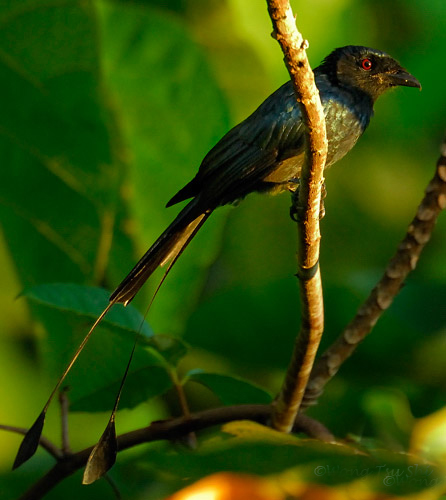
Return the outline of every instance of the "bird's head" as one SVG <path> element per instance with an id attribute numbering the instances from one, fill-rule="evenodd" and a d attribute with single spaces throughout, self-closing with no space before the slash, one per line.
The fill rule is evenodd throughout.
<path id="1" fill-rule="evenodd" d="M 419 81 L 406 70 L 393 58 L 384 52 L 361 46 L 346 46 L 334 50 L 317 69 L 318 73 L 326 74 L 332 84 L 342 87 L 359 90 L 370 96 L 374 102 L 385 91 L 396 86 L 405 86 L 421 88 Z"/>

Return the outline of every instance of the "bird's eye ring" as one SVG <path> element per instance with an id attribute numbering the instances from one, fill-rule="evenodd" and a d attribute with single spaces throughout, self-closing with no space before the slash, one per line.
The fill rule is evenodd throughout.
<path id="1" fill-rule="evenodd" d="M 373 65 L 371 60 L 367 58 L 366 58 L 362 60 L 361 64 L 362 68 L 366 71 L 370 71 L 371 70 Z"/>

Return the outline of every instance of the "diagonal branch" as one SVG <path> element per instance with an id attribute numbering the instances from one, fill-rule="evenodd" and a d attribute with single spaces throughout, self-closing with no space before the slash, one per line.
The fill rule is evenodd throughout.
<path id="1" fill-rule="evenodd" d="M 440 212 L 446 208 L 446 137 L 441 145 L 441 154 L 437 164 L 435 174 L 425 190 L 425 194 L 409 227 L 406 235 L 400 244 L 395 255 L 390 261 L 383 275 L 367 299 L 359 309 L 356 315 L 333 345 L 326 350 L 313 368 L 302 406 L 307 407 L 311 405 L 315 405 L 327 382 L 335 375 L 342 364 L 354 351 L 362 340 L 368 335 L 385 310 L 390 306 L 410 272 L 414 270 L 422 251 L 429 240 Z"/>
<path id="2" fill-rule="evenodd" d="M 319 266 L 319 254 L 320 240 L 319 217 L 324 168 L 327 154 L 327 146 L 324 115 L 313 73 L 308 61 L 305 50 L 308 44 L 297 30 L 294 17 L 288 0 L 267 0 L 269 13 L 272 21 L 274 30 L 273 35 L 281 45 L 286 65 L 292 81 L 297 99 L 308 133 L 306 143 L 306 160 L 302 170 L 298 197 L 302 215 L 299 222 L 298 274 L 300 287 L 302 310 L 302 318 L 300 331 L 281 391 L 275 400 L 272 421 L 273 428 L 287 432 L 291 430 L 303 397 L 323 331 L 323 310 L 322 287 Z"/>
<path id="3" fill-rule="evenodd" d="M 271 418 L 271 405 L 238 405 L 218 408 L 195 413 L 185 417 L 153 422 L 150 426 L 120 435 L 117 439 L 119 451 L 144 443 L 160 440 L 174 440 L 188 435 L 193 432 L 217 425 L 236 420 L 250 420 L 265 424 Z M 39 500 L 63 480 L 81 468 L 84 467 L 93 448 L 93 446 L 67 456 L 57 462 L 51 470 L 34 484 L 22 495 L 20 500 Z M 309 436 L 325 441 L 333 441 L 333 436 L 322 424 L 301 413 L 296 420 L 294 429 L 305 433 Z"/>

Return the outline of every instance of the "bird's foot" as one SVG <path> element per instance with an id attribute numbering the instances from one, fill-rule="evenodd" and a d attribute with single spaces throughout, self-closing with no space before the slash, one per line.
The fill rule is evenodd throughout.
<path id="1" fill-rule="evenodd" d="M 325 207 L 324 202 L 321 198 L 320 204 L 319 215 L 319 220 L 321 220 L 325 215 Z"/>
<path id="2" fill-rule="evenodd" d="M 299 204 L 299 180 L 297 179 L 293 180 L 293 184 L 288 188 L 291 192 L 291 196 L 292 202 L 290 209 L 290 217 L 294 222 L 298 222 L 302 220 L 306 208 Z M 325 207 L 324 200 L 327 196 L 327 192 L 325 182 L 321 186 L 321 195 L 319 215 L 320 221 L 325 215 Z"/>
<path id="3" fill-rule="evenodd" d="M 300 185 L 300 179 L 298 178 L 293 178 L 288 181 L 287 182 L 287 186 L 288 190 L 292 193 L 297 193 Z"/>
<path id="4" fill-rule="evenodd" d="M 291 194 L 291 200 L 290 215 L 291 219 L 295 222 L 299 222 L 302 218 L 304 214 L 304 208 L 299 203 L 299 191 L 300 181 L 297 177 L 296 179 L 292 179 L 288 185 L 288 189 Z"/>
<path id="5" fill-rule="evenodd" d="M 325 181 L 322 183 L 321 190 L 320 208 L 319 213 L 319 220 L 321 220 L 325 215 L 325 206 L 324 201 L 327 195 L 327 191 Z"/>

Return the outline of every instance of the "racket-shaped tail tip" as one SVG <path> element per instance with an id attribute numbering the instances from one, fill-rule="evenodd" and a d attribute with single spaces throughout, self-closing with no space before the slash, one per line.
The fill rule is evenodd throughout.
<path id="1" fill-rule="evenodd" d="M 15 459 L 12 469 L 14 470 L 30 459 L 35 453 L 38 447 L 40 440 L 44 424 L 46 413 L 46 409 L 44 409 L 36 420 L 32 426 L 25 435 L 22 441 Z"/>
<path id="2" fill-rule="evenodd" d="M 106 474 L 109 469 L 113 466 L 116 460 L 117 452 L 117 444 L 114 418 L 111 418 L 106 428 L 99 441 L 92 451 L 88 459 L 84 472 L 82 484 L 91 484 Z"/>

